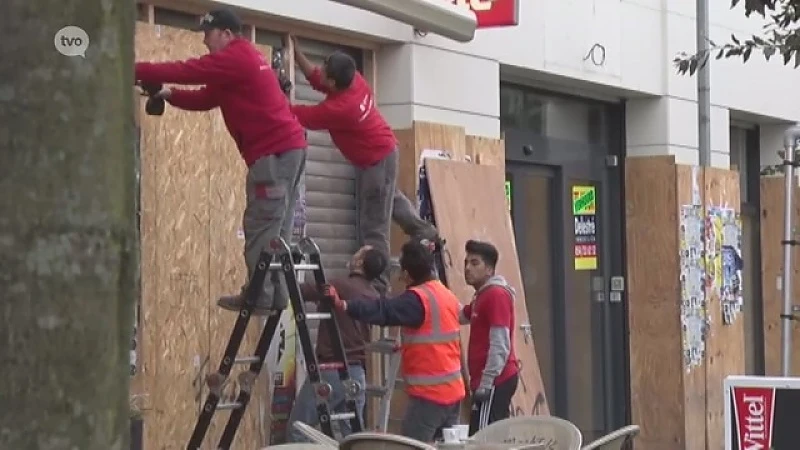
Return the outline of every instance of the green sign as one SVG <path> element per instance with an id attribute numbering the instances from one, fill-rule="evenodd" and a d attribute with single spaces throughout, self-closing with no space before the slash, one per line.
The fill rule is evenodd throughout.
<path id="1" fill-rule="evenodd" d="M 594 186 L 573 186 L 572 193 L 573 215 L 596 215 L 596 190 Z"/>

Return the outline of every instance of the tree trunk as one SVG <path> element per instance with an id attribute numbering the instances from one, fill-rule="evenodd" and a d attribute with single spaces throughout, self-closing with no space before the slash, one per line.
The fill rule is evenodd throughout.
<path id="1" fill-rule="evenodd" d="M 124 0 L 4 0 L 0 32 L 0 251 L 0 448 L 26 450 L 122 450 L 128 446 L 128 409 L 129 360 L 137 264 L 135 235 L 134 184 L 134 139 L 132 113 L 134 1 Z M 91 40 L 85 57 L 62 56 L 54 47 L 56 31 L 70 24 L 84 29 Z"/>

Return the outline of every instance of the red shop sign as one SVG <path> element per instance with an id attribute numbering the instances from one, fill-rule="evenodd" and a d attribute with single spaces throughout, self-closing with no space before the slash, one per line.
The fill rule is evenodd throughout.
<path id="1" fill-rule="evenodd" d="M 464 7 L 467 7 L 476 13 L 478 28 L 486 28 L 518 25 L 519 19 L 519 0 L 451 0 L 453 4 Z"/>

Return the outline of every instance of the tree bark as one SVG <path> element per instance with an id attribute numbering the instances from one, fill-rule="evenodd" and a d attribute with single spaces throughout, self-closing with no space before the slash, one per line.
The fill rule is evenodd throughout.
<path id="1" fill-rule="evenodd" d="M 118 450 L 127 449 L 129 363 L 135 291 L 135 274 L 138 266 L 134 202 L 134 137 L 132 115 L 134 1 L 127 0 L 4 0 L 0 31 L 0 249 L 0 449 L 39 450 Z M 85 58 L 64 56 L 55 50 L 54 37 L 57 31 L 68 24 L 83 28 L 91 39 Z"/>

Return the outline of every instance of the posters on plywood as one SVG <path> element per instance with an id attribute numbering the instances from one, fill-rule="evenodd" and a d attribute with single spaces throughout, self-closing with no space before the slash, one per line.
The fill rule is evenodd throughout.
<path id="1" fill-rule="evenodd" d="M 703 208 L 699 205 L 686 205 L 681 208 L 680 227 L 680 262 L 682 338 L 684 359 L 684 365 L 688 371 L 700 364 L 704 358 L 706 348 L 707 316 L 705 290 L 704 228 Z"/>
<path id="2" fill-rule="evenodd" d="M 742 236 L 741 221 L 736 211 L 730 208 L 716 207 L 709 207 L 707 215 L 706 244 L 709 288 L 720 298 L 723 324 L 728 325 L 732 324 L 742 309 L 743 303 L 742 278 L 743 260 L 741 256 L 741 240 Z"/>

